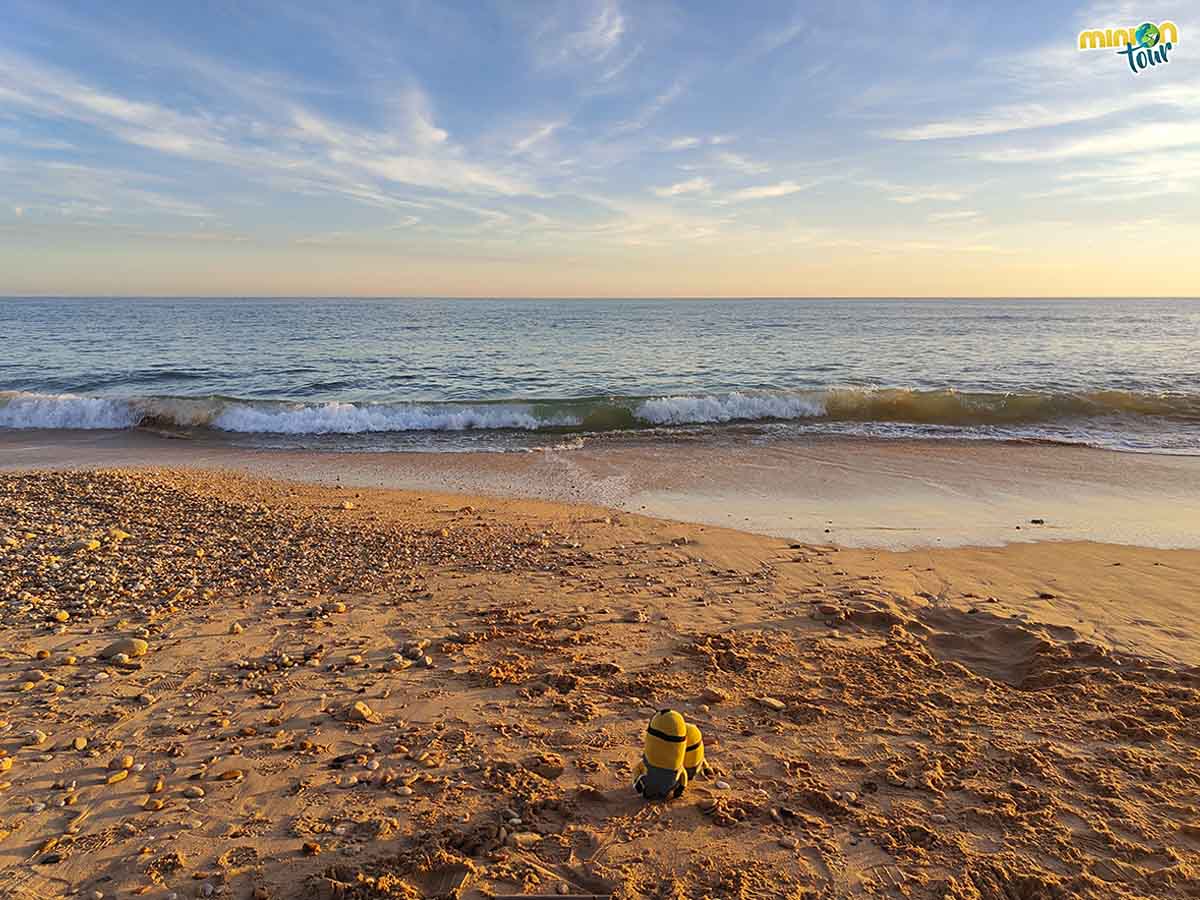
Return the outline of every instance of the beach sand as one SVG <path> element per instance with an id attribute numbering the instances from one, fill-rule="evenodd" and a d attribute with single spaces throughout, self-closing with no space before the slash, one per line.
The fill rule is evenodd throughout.
<path id="1" fill-rule="evenodd" d="M 0 897 L 469 898 L 518 894 L 633 897 L 1185 898 L 1200 895 L 1200 551 L 1077 541 L 900 550 L 856 549 L 662 520 L 596 505 L 285 481 L 195 467 L 184 469 L 0 474 Z M 669 804 L 645 804 L 629 787 L 647 720 L 668 705 L 701 727 L 714 773 Z"/>

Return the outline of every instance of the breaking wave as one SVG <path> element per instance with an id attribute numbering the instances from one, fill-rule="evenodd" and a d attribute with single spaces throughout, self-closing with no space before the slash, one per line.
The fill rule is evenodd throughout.
<path id="1" fill-rule="evenodd" d="M 160 397 L 120 398 L 0 391 L 0 429 L 126 429 L 139 427 L 291 435 L 326 435 L 386 432 L 498 430 L 595 432 L 657 427 L 773 421 L 877 422 L 975 427 L 1048 424 L 1101 419 L 1155 419 L 1200 425 L 1200 396 L 1113 391 L 1067 393 L 835 388 L 792 391 L 737 391 L 711 394 L 524 401 L 428 402 L 267 401 L 219 397 Z"/>

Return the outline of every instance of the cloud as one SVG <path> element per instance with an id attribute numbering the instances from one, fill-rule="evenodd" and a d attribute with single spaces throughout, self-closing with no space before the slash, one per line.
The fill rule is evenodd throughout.
<path id="1" fill-rule="evenodd" d="M 562 65 L 577 61 L 595 63 L 605 60 L 618 48 L 626 31 L 626 20 L 618 0 L 601 0 L 592 6 L 590 14 L 574 26 L 563 27 L 559 19 L 553 17 L 541 25 L 534 34 L 541 65 Z M 631 58 L 620 64 L 622 69 L 631 62 Z M 568 6 L 567 11 L 573 11 L 578 7 Z M 614 77 L 620 71 L 610 73 L 608 77 Z"/>
<path id="2" fill-rule="evenodd" d="M 691 149 L 705 145 L 718 146 L 732 142 L 734 138 L 730 135 L 719 134 L 706 137 L 694 136 L 682 136 L 670 140 L 663 146 L 666 151 L 681 151 Z M 765 171 L 765 169 L 760 170 L 752 167 L 752 171 Z M 741 171 L 747 171 L 744 167 Z M 734 157 L 733 153 L 728 156 Z"/>
<path id="3" fill-rule="evenodd" d="M 1163 86 L 1147 91 L 1129 91 L 1122 95 L 1105 95 L 1103 102 L 1079 101 L 1049 105 L 1034 103 L 996 106 L 974 115 L 881 132 L 881 136 L 900 141 L 922 141 L 978 137 L 1088 122 L 1134 110 L 1142 110 L 1157 105 L 1184 107 L 1200 103 L 1195 89 L 1181 84 Z"/>
<path id="4" fill-rule="evenodd" d="M 1168 121 L 1143 124 L 1095 135 L 1055 143 L 1040 147 L 1008 148 L 981 152 L 975 157 L 983 161 L 1000 163 L 1052 161 L 1091 156 L 1107 157 L 1200 145 L 1200 121 Z"/>
<path id="5" fill-rule="evenodd" d="M 965 195 L 962 190 L 947 188 L 935 185 L 915 186 L 895 183 L 887 180 L 870 178 L 858 180 L 857 185 L 886 194 L 895 202 L 903 204 L 911 204 L 930 201 L 939 201 L 956 202 L 962 200 Z"/>
<path id="6" fill-rule="evenodd" d="M 723 167 L 747 174 L 762 174 L 771 170 L 769 165 L 749 158 L 743 155 L 727 151 L 722 151 L 714 154 L 713 159 L 716 163 Z"/>
<path id="7" fill-rule="evenodd" d="M 638 111 L 634 116 L 619 123 L 613 130 L 615 134 L 638 131 L 644 128 L 665 109 L 679 98 L 687 90 L 687 80 L 678 77 L 672 84 L 653 98 Z"/>
<path id="8" fill-rule="evenodd" d="M 750 44 L 749 54 L 752 57 L 767 55 L 789 44 L 795 40 L 808 29 L 807 22 L 797 14 L 792 20 L 781 26 L 764 31 Z"/>
<path id="9" fill-rule="evenodd" d="M 505 168 L 470 158 L 435 121 L 429 99 L 419 87 L 411 85 L 400 93 L 396 106 L 400 118 L 399 129 L 353 128 L 331 121 L 289 99 L 262 96 L 264 110 L 238 114 L 184 113 L 161 105 L 122 97 L 97 89 L 60 70 L 0 51 L 0 75 L 21 86 L 0 98 L 39 118 L 80 121 L 118 140 L 162 154 L 231 167 L 283 184 L 342 194 L 369 202 L 388 202 L 371 178 L 423 189 L 453 193 L 517 195 L 537 193 L 525 179 Z"/>
<path id="10" fill-rule="evenodd" d="M 828 179 L 816 179 L 801 183 L 789 180 L 770 184 L 744 188 L 726 195 L 724 202 L 740 202 L 752 200 L 782 197 L 810 189 Z"/>
<path id="11" fill-rule="evenodd" d="M 661 197 L 670 197 L 693 193 L 706 193 L 712 190 L 712 182 L 706 177 L 696 177 L 691 179 L 663 187 L 653 189 L 653 193 Z"/>
<path id="12" fill-rule="evenodd" d="M 982 215 L 979 211 L 971 209 L 953 211 L 930 213 L 927 218 L 931 222 L 939 223 L 942 222 L 957 222 L 976 219 Z"/>
<path id="13" fill-rule="evenodd" d="M 540 125 L 524 137 L 516 141 L 513 146 L 513 151 L 519 154 L 528 152 L 549 138 L 565 125 L 565 120 L 559 120 Z"/>

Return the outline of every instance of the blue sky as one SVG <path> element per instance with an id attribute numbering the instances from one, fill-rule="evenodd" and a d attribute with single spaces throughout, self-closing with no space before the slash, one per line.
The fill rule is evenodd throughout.
<path id="1" fill-rule="evenodd" d="M 584 0 L 578 2 L 100 3 L 0 2 L 0 293 L 155 294 L 861 295 L 1199 293 L 1200 76 L 1192 46 L 1199 3 L 722 3 Z M 1079 29 L 1177 22 L 1181 37 L 1169 64 L 1134 76 L 1112 51 L 1077 51 Z"/>

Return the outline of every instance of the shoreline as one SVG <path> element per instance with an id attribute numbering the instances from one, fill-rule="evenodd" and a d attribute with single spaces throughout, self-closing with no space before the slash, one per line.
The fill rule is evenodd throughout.
<path id="1" fill-rule="evenodd" d="M 1200 775 L 1200 614 L 1192 600 L 1200 552 L 1052 542 L 969 549 L 849 550 L 558 502 L 306 483 L 186 469 L 126 472 L 0 473 L 8 520 L 1 555 L 0 747 L 12 761 L 0 779 L 0 894 L 9 898 L 223 896 L 264 900 L 457 896 L 467 900 L 513 894 L 669 896 L 894 896 L 938 900 L 1001 896 L 1186 898 L 1200 888 Z M 668 805 L 644 804 L 627 784 L 649 713 L 670 704 L 702 728 L 714 774 Z M 104 658 L 112 641 L 136 639 L 129 658 Z"/>
<path id="2" fill-rule="evenodd" d="M 0 431 L 0 470 L 177 467 L 227 470 L 307 482 L 590 503 L 620 510 L 804 541 L 828 542 L 845 548 L 902 550 L 929 547 L 999 546 L 1047 540 L 1096 542 L 1158 548 L 1200 549 L 1200 457 L 1123 452 L 1075 446 L 959 440 L 855 439 L 828 436 L 751 444 L 678 442 L 518 453 L 393 451 L 357 452 L 241 448 L 206 439 L 176 439 L 143 432 Z"/>

